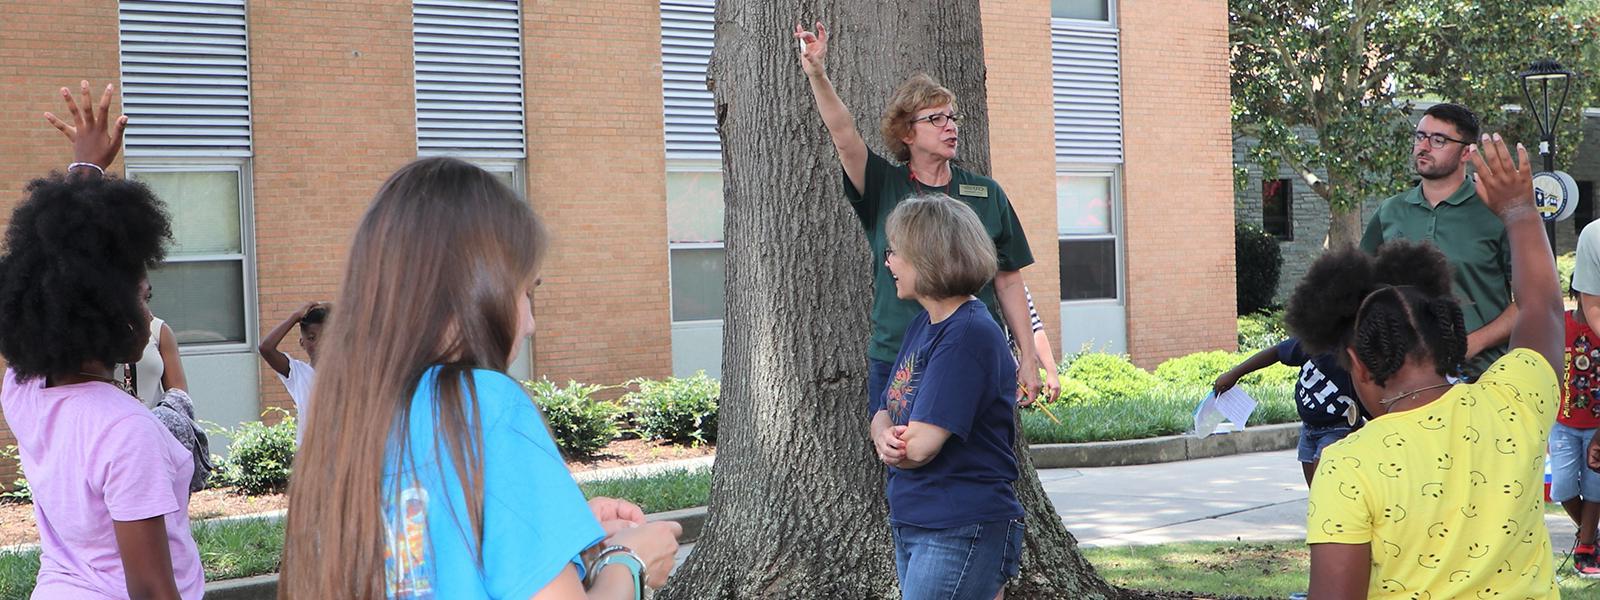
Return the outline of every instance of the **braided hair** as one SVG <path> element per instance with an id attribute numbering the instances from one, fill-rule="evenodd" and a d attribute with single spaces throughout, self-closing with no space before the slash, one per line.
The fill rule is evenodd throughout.
<path id="1" fill-rule="evenodd" d="M 1289 301 L 1285 319 L 1288 327 L 1310 353 L 1333 353 L 1346 361 L 1344 348 L 1351 348 L 1379 385 L 1383 385 L 1411 359 L 1431 361 L 1440 376 L 1458 375 L 1466 353 L 1467 337 L 1462 310 L 1452 294 L 1450 264 L 1433 244 L 1396 240 L 1382 245 L 1374 258 L 1353 247 L 1330 250 L 1318 259 L 1295 289 Z"/>

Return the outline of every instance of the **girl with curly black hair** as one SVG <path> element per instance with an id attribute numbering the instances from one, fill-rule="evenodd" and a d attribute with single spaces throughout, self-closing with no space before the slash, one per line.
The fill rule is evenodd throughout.
<path id="1" fill-rule="evenodd" d="M 1312 485 L 1307 524 L 1311 556 L 1311 594 L 1320 599 L 1383 597 L 1476 597 L 1554 598 L 1552 549 L 1544 522 L 1541 490 L 1544 450 L 1560 396 L 1555 366 L 1562 362 L 1562 302 L 1543 224 L 1532 202 L 1531 170 L 1526 150 L 1518 147 L 1520 169 L 1497 134 L 1471 150 L 1478 195 L 1505 224 L 1512 254 L 1513 289 L 1520 307 L 1511 340 L 1512 351 L 1494 363 L 1475 384 L 1459 383 L 1454 378 L 1465 356 L 1467 334 L 1461 308 L 1452 294 L 1449 262 L 1431 243 L 1389 242 L 1373 258 L 1352 248 L 1329 251 L 1313 265 L 1290 299 L 1286 320 L 1292 332 L 1313 352 L 1335 352 L 1347 362 L 1360 401 L 1374 417 L 1364 428 L 1325 450 Z"/>
<path id="2" fill-rule="evenodd" d="M 108 86 L 97 107 L 91 105 L 87 81 L 82 83 L 82 107 L 62 88 L 74 124 L 47 117 L 73 141 L 75 160 L 66 174 L 52 174 L 29 183 L 27 198 L 13 211 L 0 261 L 0 353 L 8 363 L 0 405 L 19 446 L 23 470 L 29 481 L 41 538 L 41 565 L 33 598 L 201 598 L 205 580 L 186 511 L 193 465 L 190 454 L 139 400 L 114 385 L 113 366 L 138 360 L 150 336 L 150 316 L 141 288 L 148 270 L 159 264 L 172 231 L 163 205 L 142 183 L 102 174 L 118 151 L 125 117 L 113 123 L 108 118 L 112 87 Z"/>

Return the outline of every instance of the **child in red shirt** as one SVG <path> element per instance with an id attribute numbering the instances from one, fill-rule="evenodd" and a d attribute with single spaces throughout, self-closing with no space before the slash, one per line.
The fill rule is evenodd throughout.
<path id="1" fill-rule="evenodd" d="M 1549 440 L 1549 449 L 1551 464 L 1551 499 L 1562 504 L 1568 514 L 1579 527 L 1573 557 L 1574 568 L 1581 577 L 1600 578 L 1600 565 L 1597 561 L 1595 545 L 1597 524 L 1600 520 L 1600 474 L 1586 468 L 1585 451 L 1600 422 L 1600 338 L 1587 323 L 1580 306 L 1580 310 L 1568 310 L 1565 317 L 1566 345 L 1566 385 L 1563 389 L 1563 398 Z"/>

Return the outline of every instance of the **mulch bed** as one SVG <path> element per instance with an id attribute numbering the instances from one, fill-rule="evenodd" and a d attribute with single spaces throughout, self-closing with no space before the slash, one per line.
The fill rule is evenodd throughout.
<path id="1" fill-rule="evenodd" d="M 594 457 L 569 462 L 569 468 L 576 472 L 694 458 L 712 455 L 716 450 L 711 446 L 691 447 L 637 439 L 614 441 Z M 281 493 L 258 496 L 246 496 L 230 487 L 204 490 L 191 496 L 189 514 L 192 521 L 229 516 L 246 515 L 284 509 L 287 505 L 287 497 Z M 0 502 L 0 547 L 38 542 L 38 537 L 32 504 L 17 502 Z"/>

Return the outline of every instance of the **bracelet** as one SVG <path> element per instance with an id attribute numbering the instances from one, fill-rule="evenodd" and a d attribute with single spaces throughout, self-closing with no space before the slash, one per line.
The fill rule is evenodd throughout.
<path id="1" fill-rule="evenodd" d="M 96 164 L 87 162 L 75 162 L 68 165 L 67 170 L 69 173 L 79 167 L 90 167 L 97 171 L 100 175 L 104 176 L 104 169 Z"/>
<path id="2" fill-rule="evenodd" d="M 592 587 L 597 581 L 601 570 L 608 565 L 617 564 L 624 566 L 630 571 L 634 584 L 634 600 L 642 600 L 647 576 L 645 563 L 630 549 L 624 546 L 612 545 L 603 549 L 587 571 L 588 580 L 585 587 Z"/>

